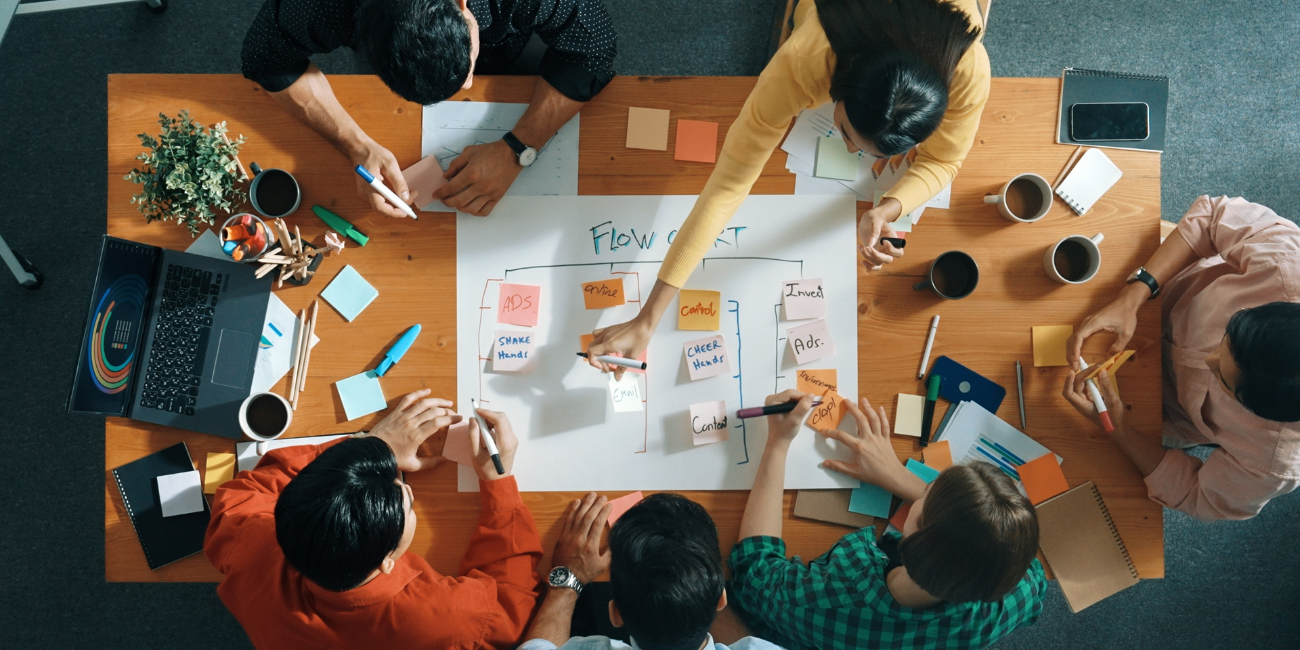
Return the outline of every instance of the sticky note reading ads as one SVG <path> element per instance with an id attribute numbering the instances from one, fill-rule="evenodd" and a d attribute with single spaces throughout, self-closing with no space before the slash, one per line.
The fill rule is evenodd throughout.
<path id="1" fill-rule="evenodd" d="M 541 287 L 534 285 L 524 285 L 508 283 L 501 283 L 499 291 L 497 323 L 531 327 L 535 327 L 538 320 Z"/>
<path id="2" fill-rule="evenodd" d="M 720 292 L 716 291 L 696 290 L 688 290 L 684 289 L 679 292 L 679 313 L 678 328 L 682 330 L 703 331 L 718 331 L 720 324 Z"/>
<path id="3" fill-rule="evenodd" d="M 834 344 L 830 336 L 825 320 L 817 320 L 807 324 L 787 330 L 787 336 L 797 364 L 801 365 L 809 362 L 828 357 L 834 354 Z"/>

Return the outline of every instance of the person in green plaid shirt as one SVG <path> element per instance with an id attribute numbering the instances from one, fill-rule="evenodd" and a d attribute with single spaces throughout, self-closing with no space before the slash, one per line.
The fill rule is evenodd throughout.
<path id="1" fill-rule="evenodd" d="M 953 466 L 928 485 L 904 467 L 890 445 L 886 415 L 863 399 L 861 408 L 848 401 L 848 411 L 857 421 L 859 436 L 839 431 L 819 431 L 853 453 L 851 461 L 826 460 L 825 467 L 877 485 L 913 504 L 901 533 L 886 533 L 879 541 L 871 527 L 845 535 L 829 552 L 805 565 L 799 557 L 788 559 L 781 535 L 783 485 L 787 451 L 813 405 L 813 396 L 788 390 L 768 398 L 768 405 L 799 399 L 798 408 L 787 414 L 768 417 L 768 440 L 741 523 L 740 538 L 730 556 L 732 601 L 754 634 L 791 649 L 842 650 L 866 648 L 921 649 L 982 648 L 1038 618 L 1047 586 L 1042 567 L 1036 558 L 1038 527 L 1034 508 L 1005 474 L 983 463 Z"/>

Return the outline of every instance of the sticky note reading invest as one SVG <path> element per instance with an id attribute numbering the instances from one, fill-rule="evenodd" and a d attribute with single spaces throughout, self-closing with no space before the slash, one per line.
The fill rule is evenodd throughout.
<path id="1" fill-rule="evenodd" d="M 443 450 L 442 457 L 462 465 L 473 466 L 475 462 L 470 434 L 470 423 L 473 415 L 467 415 L 460 423 L 449 426 Z"/>
<path id="2" fill-rule="evenodd" d="M 728 441 L 728 419 L 725 401 L 714 401 L 690 405 L 690 412 L 692 439 L 695 445 Z"/>
<path id="3" fill-rule="evenodd" d="M 501 323 L 530 327 L 535 327 L 537 323 L 540 299 L 541 286 L 501 283 L 499 291 L 497 322 Z"/>
<path id="4" fill-rule="evenodd" d="M 852 489 L 848 511 L 880 518 L 888 517 L 892 496 L 889 492 L 873 484 L 862 482 L 859 487 Z"/>
<path id="5" fill-rule="evenodd" d="M 828 357 L 834 354 L 834 344 L 830 336 L 825 320 L 817 320 L 807 324 L 787 330 L 787 335 L 797 364 L 801 365 L 805 363 Z"/>
<path id="6" fill-rule="evenodd" d="M 609 388 L 615 412 L 638 412 L 644 409 L 640 386 L 640 380 L 633 374 L 624 374 L 621 381 L 615 379 L 613 374 L 610 373 Z"/>
<path id="7" fill-rule="evenodd" d="M 825 317 L 826 309 L 825 297 L 821 279 L 794 280 L 782 283 L 782 296 L 786 320 L 820 319 Z"/>
<path id="8" fill-rule="evenodd" d="M 1032 504 L 1036 505 L 1068 490 L 1069 486 L 1053 453 L 1047 453 L 1040 457 L 1025 463 L 1017 468 L 1023 487 Z"/>
<path id="9" fill-rule="evenodd" d="M 939 441 L 931 441 L 928 447 L 923 450 L 925 464 L 937 470 L 942 471 L 952 466 L 952 456 L 949 441 L 945 440 Z"/>
<path id="10" fill-rule="evenodd" d="M 345 415 L 348 421 L 382 410 L 386 407 L 386 401 L 378 378 L 367 371 L 339 381 L 335 385 L 345 410 Z"/>
<path id="11" fill-rule="evenodd" d="M 206 461 L 206 469 L 204 475 L 204 494 L 214 494 L 217 488 L 223 483 L 232 479 L 235 473 L 236 461 L 236 455 L 229 453 L 208 453 Z"/>
<path id="12" fill-rule="evenodd" d="M 499 371 L 512 372 L 524 370 L 531 366 L 535 347 L 535 336 L 532 332 L 518 331 L 497 331 L 494 335 L 494 342 L 491 357 L 493 371 Z"/>
<path id="13" fill-rule="evenodd" d="M 626 141 L 626 147 L 630 148 L 666 151 L 667 147 L 670 111 L 666 110 L 630 107 L 629 111 Z"/>
<path id="14" fill-rule="evenodd" d="M 852 181 L 856 181 L 860 156 L 856 153 L 850 153 L 842 138 L 838 136 L 823 136 L 818 138 L 814 173 L 815 177 Z"/>
<path id="15" fill-rule="evenodd" d="M 339 272 L 321 294 L 321 297 L 334 307 L 347 320 L 351 322 L 379 295 L 377 290 L 364 279 L 352 266 L 348 265 Z"/>
<path id="16" fill-rule="evenodd" d="M 644 498 L 642 492 L 638 491 L 609 501 L 608 503 L 612 508 L 607 520 L 607 523 L 611 528 L 619 518 Z"/>
<path id="17" fill-rule="evenodd" d="M 595 337 L 590 334 L 584 334 L 580 336 L 580 350 L 585 352 L 588 348 Z M 645 374 L 644 370 L 637 368 L 625 368 L 626 372 L 641 374 Z M 648 353 L 648 349 L 640 355 L 637 360 L 643 362 L 643 363 L 647 361 Z M 578 358 L 579 361 L 586 362 L 582 359 Z"/>
<path id="18" fill-rule="evenodd" d="M 1032 338 L 1034 361 L 1035 367 L 1056 366 L 1068 366 L 1066 344 L 1074 329 L 1073 325 L 1062 325 L 1058 326 L 1032 326 Z"/>
<path id="19" fill-rule="evenodd" d="M 847 400 L 833 391 L 821 396 L 822 403 L 814 407 L 805 422 L 809 426 L 815 430 L 833 429 L 837 427 L 847 412 Z"/>
<path id="20" fill-rule="evenodd" d="M 678 326 L 679 330 L 704 331 L 718 331 L 720 324 L 720 292 L 703 290 L 688 290 L 684 289 L 679 292 L 679 317 Z"/>
<path id="21" fill-rule="evenodd" d="M 674 157 L 676 160 L 712 163 L 716 162 L 716 153 L 718 133 L 718 123 L 679 119 L 677 123 L 677 130 Z"/>
<path id="22" fill-rule="evenodd" d="M 684 343 L 684 352 L 689 374 L 692 381 L 719 375 L 730 371 L 729 357 L 727 353 L 724 339 L 721 335 L 717 335 Z"/>
<path id="23" fill-rule="evenodd" d="M 203 488 L 200 479 L 199 472 L 195 470 L 156 477 L 157 485 L 163 518 L 197 512 L 204 510 Z"/>
<path id="24" fill-rule="evenodd" d="M 821 395 L 828 390 L 832 392 L 837 391 L 837 369 L 799 369 L 796 374 L 797 383 L 796 389 L 801 392 Z"/>
<path id="25" fill-rule="evenodd" d="M 922 395 L 898 394 L 893 433 L 897 435 L 903 435 L 915 437 L 921 437 L 921 432 L 925 399 Z"/>
<path id="26" fill-rule="evenodd" d="M 621 277 L 607 280 L 588 282 L 582 285 L 584 304 L 585 309 L 591 310 L 624 305 L 625 301 L 624 285 Z"/>

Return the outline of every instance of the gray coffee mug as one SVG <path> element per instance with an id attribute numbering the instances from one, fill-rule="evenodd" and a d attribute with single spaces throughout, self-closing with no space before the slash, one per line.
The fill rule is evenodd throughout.
<path id="1" fill-rule="evenodd" d="M 272 168 L 264 170 L 254 161 L 249 165 L 255 176 L 249 186 L 249 199 L 254 209 L 263 216 L 269 218 L 281 218 L 293 213 L 299 208 L 302 196 L 301 190 L 295 178 L 288 172 L 282 169 Z"/>

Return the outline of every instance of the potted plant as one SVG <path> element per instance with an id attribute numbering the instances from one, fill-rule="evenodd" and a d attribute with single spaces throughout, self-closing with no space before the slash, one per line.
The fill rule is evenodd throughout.
<path id="1" fill-rule="evenodd" d="M 157 220 L 173 220 L 187 227 L 193 237 L 198 235 L 201 224 L 214 225 L 215 208 L 231 214 L 232 207 L 246 198 L 246 194 L 238 183 L 249 179 L 236 155 L 246 139 L 241 135 L 232 142 L 226 135 L 227 129 L 225 122 L 220 122 L 207 129 L 192 119 L 186 109 L 176 119 L 159 113 L 162 132 L 157 138 L 143 132 L 138 136 L 147 150 L 136 157 L 144 169 L 134 169 L 124 178 L 142 186 L 140 193 L 133 196 L 132 201 L 150 222 Z"/>

